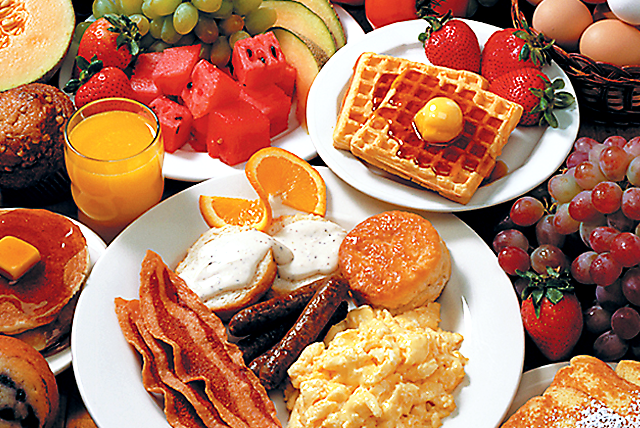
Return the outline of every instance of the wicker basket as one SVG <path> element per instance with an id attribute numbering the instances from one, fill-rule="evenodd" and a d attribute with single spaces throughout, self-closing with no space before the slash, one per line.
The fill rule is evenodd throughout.
<path id="1" fill-rule="evenodd" d="M 619 67 L 608 63 L 598 62 L 578 53 L 569 53 L 555 45 L 551 53 L 553 59 L 569 77 L 578 97 L 581 114 L 587 120 L 608 125 L 623 126 L 640 126 L 640 66 L 631 66 Z M 522 28 L 522 22 L 527 19 L 520 9 L 517 0 L 512 0 L 511 12 L 514 28 Z"/>

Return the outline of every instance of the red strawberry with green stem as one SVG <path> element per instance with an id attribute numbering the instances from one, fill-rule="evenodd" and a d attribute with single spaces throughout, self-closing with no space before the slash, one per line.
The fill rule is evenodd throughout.
<path id="1" fill-rule="evenodd" d="M 574 293 L 570 280 L 570 273 L 566 271 L 558 272 L 548 267 L 546 276 L 542 276 L 530 271 L 524 273 L 518 272 L 521 277 L 528 279 L 529 283 L 522 293 L 521 315 L 524 327 L 530 337 L 544 356 L 552 361 L 558 361 L 567 358 L 570 354 L 581 336 L 583 325 L 583 317 L 580 303 Z"/>
<path id="2" fill-rule="evenodd" d="M 517 68 L 531 67 L 540 69 L 551 62 L 550 52 L 553 44 L 545 42 L 543 34 L 534 35 L 525 21 L 522 29 L 509 28 L 496 31 L 489 38 L 484 45 L 481 57 L 481 74 L 491 82 L 502 74 Z"/>
<path id="3" fill-rule="evenodd" d="M 78 79 L 71 79 L 65 86 L 64 90 L 68 93 L 75 93 L 75 102 L 77 109 L 92 101 L 99 99 L 112 97 L 133 98 L 133 93 L 128 76 L 120 69 L 116 67 L 104 67 L 100 60 L 94 57 L 90 63 L 81 57 L 78 57 L 77 63 L 81 70 Z"/>
<path id="4" fill-rule="evenodd" d="M 139 53 L 139 42 L 141 36 L 136 25 L 130 18 L 125 15 L 119 15 L 108 14 L 95 21 L 85 30 L 79 44 L 78 51 L 78 56 L 82 57 L 88 60 L 95 56 L 102 61 L 105 67 L 115 67 L 123 69 L 127 67 L 135 56 Z"/>
<path id="5" fill-rule="evenodd" d="M 564 82 L 560 77 L 551 82 L 543 72 L 536 68 L 527 67 L 509 71 L 493 81 L 489 90 L 502 97 L 521 105 L 524 111 L 518 125 L 531 126 L 548 124 L 552 127 L 558 127 L 558 122 L 553 110 L 566 108 L 575 102 L 574 96 L 567 92 L 559 90 L 564 88 Z"/>
<path id="6" fill-rule="evenodd" d="M 477 37 L 472 29 L 463 20 L 451 19 L 451 10 L 441 18 L 434 16 L 428 16 L 424 18 L 428 24 L 425 32 L 420 34 L 419 40 L 423 43 L 427 59 L 435 65 L 479 73 L 480 67 L 481 53 Z"/>

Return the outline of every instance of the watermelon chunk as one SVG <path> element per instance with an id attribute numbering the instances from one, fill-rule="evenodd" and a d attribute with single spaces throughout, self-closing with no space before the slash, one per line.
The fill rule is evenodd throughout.
<path id="1" fill-rule="evenodd" d="M 283 71 L 282 76 L 275 84 L 283 90 L 288 97 L 293 97 L 294 92 L 297 73 L 296 68 L 287 63 Z"/>
<path id="2" fill-rule="evenodd" d="M 248 102 L 242 99 L 238 99 L 230 103 L 227 103 L 212 110 L 209 115 L 207 143 L 208 152 L 211 157 L 218 158 L 223 162 L 229 165 L 234 165 L 248 160 L 250 156 L 260 149 L 270 146 L 270 139 L 269 134 L 270 126 L 268 118 L 259 110 Z"/>
<path id="3" fill-rule="evenodd" d="M 193 45 L 174 47 L 165 49 L 162 56 L 153 73 L 153 80 L 164 95 L 180 95 L 184 87 L 189 81 L 193 69 L 200 58 L 200 54 L 201 48 L 199 44 Z"/>
<path id="4" fill-rule="evenodd" d="M 203 59 L 196 64 L 192 72 L 190 80 L 182 91 L 181 96 L 185 105 L 189 108 L 195 120 L 208 114 L 213 108 L 235 100 L 240 96 L 241 86 L 230 76 L 209 62 Z"/>
<path id="5" fill-rule="evenodd" d="M 209 120 L 208 115 L 193 120 L 193 123 L 191 131 L 191 137 L 189 143 L 194 151 L 199 152 L 207 152 L 207 142 L 208 122 Z"/>
<path id="6" fill-rule="evenodd" d="M 255 87 L 278 82 L 282 80 L 282 76 L 287 65 L 285 57 L 275 36 L 270 32 L 260 34 L 240 40 L 235 43 L 232 55 L 232 62 L 234 77 L 241 83 L 250 87 Z"/>
<path id="7" fill-rule="evenodd" d="M 184 106 L 175 102 L 164 96 L 151 101 L 150 106 L 154 111 L 158 117 L 160 124 L 166 152 L 172 153 L 183 146 L 190 137 L 193 119 L 190 111 Z"/>
<path id="8" fill-rule="evenodd" d="M 270 84 L 259 88 L 254 88 L 244 87 L 240 97 L 249 102 L 267 116 L 270 122 L 270 136 L 273 137 L 288 129 L 288 122 L 291 106 L 291 98 L 279 87 L 274 84 Z"/>
<path id="9" fill-rule="evenodd" d="M 162 52 L 151 52 L 149 53 L 140 54 L 137 58 L 130 82 L 133 93 L 134 99 L 142 103 L 147 105 L 157 98 L 162 95 L 160 90 L 155 83 L 153 79 L 153 72 L 160 60 L 163 54 Z"/>

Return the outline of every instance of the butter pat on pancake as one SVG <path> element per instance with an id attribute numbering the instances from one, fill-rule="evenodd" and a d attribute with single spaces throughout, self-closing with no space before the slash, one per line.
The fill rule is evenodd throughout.
<path id="1" fill-rule="evenodd" d="M 358 303 L 365 303 L 375 307 L 381 307 L 397 313 L 420 306 L 437 299 L 451 276 L 451 263 L 449 251 L 446 245 L 430 222 L 417 214 L 401 211 L 389 211 L 370 217 L 359 224 L 347 234 L 339 250 L 339 265 L 342 273 L 349 282 L 354 297 Z"/>

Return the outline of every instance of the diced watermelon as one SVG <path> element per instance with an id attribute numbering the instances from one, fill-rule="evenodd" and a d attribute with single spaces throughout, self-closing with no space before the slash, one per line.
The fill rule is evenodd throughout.
<path id="1" fill-rule="evenodd" d="M 189 141 L 189 143 L 195 152 L 207 152 L 207 138 L 208 124 L 209 120 L 208 116 L 204 116 L 197 119 L 194 119 L 191 131 L 191 138 Z"/>
<path id="2" fill-rule="evenodd" d="M 232 55 L 232 63 L 234 76 L 241 83 L 250 87 L 255 87 L 270 83 L 275 83 L 280 81 L 287 64 L 285 57 L 276 38 L 273 33 L 267 32 L 240 40 L 235 43 Z"/>
<path id="3" fill-rule="evenodd" d="M 260 149 L 270 146 L 269 127 L 269 119 L 259 110 L 246 101 L 238 98 L 236 101 L 219 106 L 212 110 L 209 115 L 207 146 L 209 155 L 218 158 L 223 162 L 229 165 L 234 165 L 248 160 L 250 156 Z"/>
<path id="4" fill-rule="evenodd" d="M 189 82 L 184 88 L 181 94 L 182 99 L 193 115 L 195 120 L 206 115 L 215 107 L 238 99 L 241 90 L 241 86 L 227 74 L 209 62 L 203 59 L 198 62 L 194 68 Z"/>
<path id="5" fill-rule="evenodd" d="M 270 84 L 259 88 L 254 88 L 244 87 L 240 97 L 249 102 L 267 116 L 270 122 L 270 136 L 272 137 L 284 131 L 288 128 L 288 122 L 291 105 L 291 98 L 286 95 L 284 91 L 274 84 Z"/>
<path id="6" fill-rule="evenodd" d="M 297 73 L 296 69 L 288 63 L 287 64 L 283 71 L 282 76 L 275 84 L 281 88 L 289 97 L 292 97 L 294 92 Z"/>
<path id="7" fill-rule="evenodd" d="M 180 46 L 165 49 L 162 56 L 153 73 L 153 80 L 164 95 L 180 95 L 184 87 L 188 83 L 193 69 L 200 58 L 200 54 L 201 48 L 199 44 L 194 45 Z"/>
<path id="8" fill-rule="evenodd" d="M 153 80 L 152 75 L 163 54 L 162 52 L 151 52 L 149 53 L 140 54 L 137 58 L 130 82 L 134 95 L 134 99 L 142 103 L 147 105 L 163 94 Z"/>
<path id="9" fill-rule="evenodd" d="M 164 96 L 156 99 L 150 103 L 150 107 L 154 110 L 160 122 L 164 143 L 165 151 L 171 153 L 182 147 L 186 143 L 190 136 L 193 119 L 190 111 L 184 106 L 175 102 Z"/>

